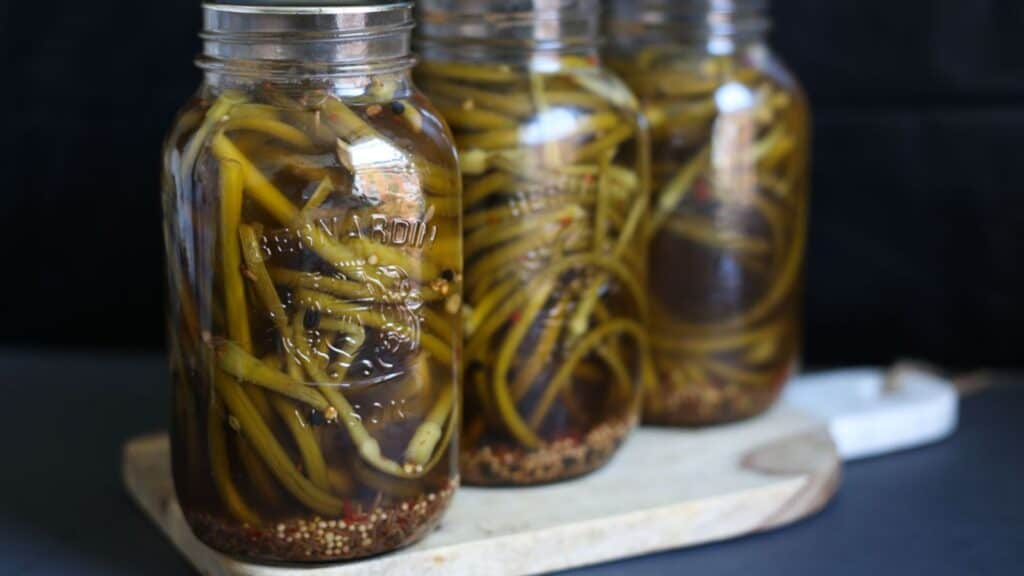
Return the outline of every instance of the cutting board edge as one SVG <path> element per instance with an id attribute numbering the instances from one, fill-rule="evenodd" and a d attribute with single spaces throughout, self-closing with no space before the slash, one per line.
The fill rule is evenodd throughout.
<path id="1" fill-rule="evenodd" d="M 304 567 L 265 566 L 245 563 L 222 555 L 200 543 L 191 533 L 171 490 L 169 498 L 160 499 L 158 487 L 146 489 L 145 471 L 139 457 L 142 453 L 155 450 L 166 453 L 169 447 L 165 433 L 134 438 L 123 446 L 123 480 L 130 495 L 192 565 L 205 574 L 220 576 L 345 576 L 349 574 L 409 574 L 422 575 L 494 573 L 514 575 L 540 573 L 595 564 L 736 538 L 789 525 L 821 511 L 837 492 L 841 481 L 841 462 L 824 422 L 805 430 L 751 448 L 740 461 L 742 469 L 779 480 L 753 489 L 692 501 L 686 501 L 618 515 L 470 542 L 426 549 L 414 548 L 358 562 Z"/>

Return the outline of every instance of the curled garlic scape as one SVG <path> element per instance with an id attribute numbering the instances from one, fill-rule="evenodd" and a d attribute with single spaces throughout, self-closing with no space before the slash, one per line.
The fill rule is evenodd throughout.
<path id="1" fill-rule="evenodd" d="M 645 397 L 646 418 L 655 423 L 700 424 L 749 415 L 767 406 L 795 359 L 799 333 L 798 298 L 806 238 L 808 144 L 806 107 L 788 80 L 727 55 L 698 58 L 678 46 L 650 46 L 611 62 L 636 92 L 651 126 L 654 182 L 653 212 L 647 232 L 655 247 L 651 257 L 652 287 L 651 341 L 659 385 Z M 684 251 L 710 255 L 718 262 L 736 262 L 739 281 L 757 284 L 758 290 L 745 290 L 732 306 L 712 316 L 692 312 L 711 303 L 684 301 L 671 282 L 714 282 L 703 263 L 690 267 L 677 256 Z M 749 96 L 749 107 L 723 111 L 716 96 L 723 90 Z M 707 295 L 723 298 L 728 287 L 709 285 Z M 657 270 L 680 270 L 679 275 L 657 274 Z"/>
<path id="2" fill-rule="evenodd" d="M 357 107 L 327 95 L 311 107 L 269 89 L 253 98 L 235 91 L 223 92 L 211 103 L 182 149 L 181 171 L 213 186 L 217 205 L 212 331 L 189 330 L 192 339 L 202 338 L 212 362 L 212 387 L 205 425 L 213 483 L 226 511 L 245 524 L 256 525 L 265 520 L 246 499 L 253 494 L 271 504 L 285 494 L 316 514 L 339 517 L 346 509 L 346 496 L 358 483 L 355 465 L 339 460 L 337 441 L 328 442 L 327 430 L 348 440 L 354 457 L 378 473 L 406 482 L 427 478 L 450 451 L 458 416 L 454 365 L 462 262 L 444 251 L 459 251 L 458 231 L 460 182 L 457 172 L 392 140 L 381 126 L 401 124 L 408 133 L 419 137 L 439 126 L 414 101 L 396 96 L 394 87 L 380 85 L 373 96 L 385 104 Z M 379 354 L 385 345 L 403 355 L 395 369 L 414 379 L 417 406 L 403 417 L 415 421 L 402 450 L 376 437 L 349 396 L 367 394 L 349 369 L 363 358 Z M 409 186 L 410 205 L 400 198 L 379 198 L 380 205 L 350 209 L 357 233 L 329 225 L 341 206 L 349 205 L 358 187 L 399 195 Z M 370 232 L 376 209 L 400 217 L 407 242 L 391 242 Z M 388 166 L 364 165 L 366 153 L 354 150 L 373 146 L 386 151 Z M 240 462 L 254 491 L 248 497 L 230 468 Z M 199 309 L 183 288 L 181 297 L 193 326 Z M 301 251 L 306 259 L 275 257 L 274 241 L 293 253 Z M 230 457 L 236 439 L 238 458 Z"/>
<path id="3" fill-rule="evenodd" d="M 511 449 L 540 450 L 555 439 L 570 433 L 586 433 L 589 428 L 629 413 L 639 392 L 641 359 L 647 352 L 641 327 L 647 306 L 643 285 L 645 261 L 643 224 L 648 214 L 648 172 L 644 157 L 646 140 L 638 116 L 637 103 L 623 85 L 578 56 L 564 56 L 557 72 L 538 72 L 514 66 L 425 60 L 418 70 L 418 82 L 450 123 L 458 145 L 464 181 L 463 211 L 466 288 L 464 364 L 468 406 L 463 445 L 477 451 L 495 439 Z M 581 395 L 607 395 L 603 400 L 585 400 L 608 407 L 566 422 L 566 395 L 579 404 Z M 600 378 L 606 385 L 591 386 L 589 394 L 571 386 L 589 361 L 610 367 Z"/>

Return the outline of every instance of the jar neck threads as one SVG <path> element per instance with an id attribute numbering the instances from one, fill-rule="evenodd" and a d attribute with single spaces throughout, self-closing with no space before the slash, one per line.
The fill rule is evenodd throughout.
<path id="1" fill-rule="evenodd" d="M 704 44 L 709 52 L 720 54 L 730 53 L 741 45 L 761 42 L 772 24 L 767 14 L 768 0 L 609 0 L 605 21 L 607 32 L 619 46 L 634 43 L 669 42 L 696 46 Z"/>
<path id="2" fill-rule="evenodd" d="M 414 25 L 412 2 L 397 2 L 378 4 L 368 2 L 328 5 L 312 0 L 306 3 L 265 2 L 261 4 L 207 3 L 202 5 L 203 25 L 200 35 L 204 48 L 196 64 L 208 74 L 271 77 L 325 77 L 362 75 L 410 70 L 414 62 L 411 52 L 411 32 Z"/>
<path id="3" fill-rule="evenodd" d="M 600 0 L 418 0 L 418 12 L 420 23 L 417 35 L 417 47 L 421 54 L 428 59 L 483 61 L 498 59 L 513 60 L 527 56 L 543 55 L 576 54 L 596 57 L 600 36 Z"/>

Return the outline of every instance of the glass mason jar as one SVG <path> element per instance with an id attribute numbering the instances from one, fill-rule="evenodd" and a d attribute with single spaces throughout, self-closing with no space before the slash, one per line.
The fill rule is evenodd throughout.
<path id="1" fill-rule="evenodd" d="M 611 0 L 607 18 L 609 60 L 637 93 L 651 127 L 653 187 L 649 292 L 651 300 L 650 330 L 657 374 L 657 390 L 645 397 L 644 421 L 654 424 L 699 425 L 743 419 L 770 407 L 799 360 L 803 266 L 808 206 L 808 109 L 799 85 L 764 42 L 768 23 L 763 0 Z"/>
<path id="2" fill-rule="evenodd" d="M 416 541 L 438 522 L 456 486 L 461 330 L 461 185 L 449 129 L 410 81 L 411 2 L 383 5 L 203 5 L 203 83 L 171 129 L 164 152 L 163 205 L 170 288 L 169 320 L 173 393 L 172 459 L 176 492 L 188 523 L 201 541 L 225 553 L 265 561 L 325 561 L 365 557 Z"/>
<path id="3" fill-rule="evenodd" d="M 464 179 L 464 239 L 466 264 L 464 377 L 467 387 L 460 469 L 465 482 L 484 485 L 527 485 L 567 479 L 590 471 L 607 462 L 636 422 L 645 349 L 645 244 L 642 231 L 648 208 L 647 135 L 634 97 L 621 81 L 602 66 L 597 53 L 599 19 L 598 0 L 421 0 L 416 81 L 437 105 L 455 132 Z"/>

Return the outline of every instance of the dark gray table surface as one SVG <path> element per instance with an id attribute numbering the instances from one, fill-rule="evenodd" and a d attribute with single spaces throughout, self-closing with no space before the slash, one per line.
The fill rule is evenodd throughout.
<path id="1" fill-rule="evenodd" d="M 939 445 L 846 465 L 842 490 L 830 506 L 817 516 L 781 530 L 717 544 L 659 554 L 580 570 L 579 574 L 817 575 L 908 574 L 943 575 L 1024 574 L 1024 378 L 1001 376 L 1001 384 L 963 400 L 961 426 L 955 437 Z M 129 437 L 163 428 L 167 420 L 168 385 L 162 357 L 33 352 L 0 350 L 0 385 L 3 389 L 0 488 L 0 574 L 53 575 L 189 574 L 189 567 L 125 495 L 119 476 L 120 445 Z"/>

